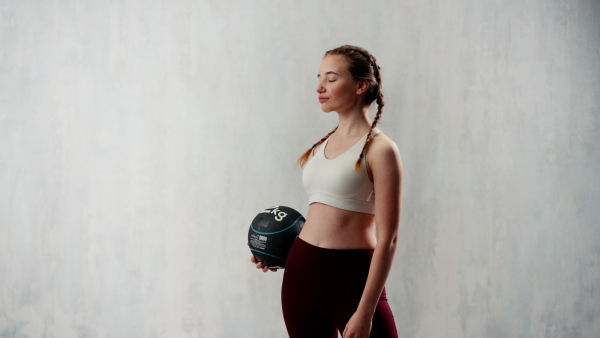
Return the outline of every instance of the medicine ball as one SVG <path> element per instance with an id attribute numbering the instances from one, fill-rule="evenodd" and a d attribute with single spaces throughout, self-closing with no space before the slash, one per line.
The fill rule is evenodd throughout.
<path id="1" fill-rule="evenodd" d="M 265 265 L 271 268 L 284 268 L 287 257 L 291 247 L 299 234 L 305 222 L 305 218 L 297 211 L 292 208 L 284 206 L 273 206 L 262 211 L 255 217 L 250 226 L 248 236 L 249 245 L 253 255 Z"/>

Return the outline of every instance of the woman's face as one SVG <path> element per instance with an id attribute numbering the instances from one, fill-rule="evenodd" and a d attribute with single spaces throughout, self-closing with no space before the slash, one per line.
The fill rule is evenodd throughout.
<path id="1" fill-rule="evenodd" d="M 346 67 L 345 57 L 340 55 L 327 55 L 322 61 L 320 67 L 318 77 L 318 84 L 316 89 L 321 107 L 324 112 L 341 111 L 351 108 L 358 103 L 359 97 L 358 92 L 359 82 L 354 79 Z"/>

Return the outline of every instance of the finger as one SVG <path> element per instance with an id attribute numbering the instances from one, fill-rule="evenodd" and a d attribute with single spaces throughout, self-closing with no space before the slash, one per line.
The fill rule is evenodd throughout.
<path id="1" fill-rule="evenodd" d="M 273 272 L 277 272 L 279 270 L 275 268 L 273 268 L 269 269 Z"/>
<path id="2" fill-rule="evenodd" d="M 257 262 L 255 256 L 252 255 L 250 259 L 252 263 L 256 264 Z"/>
<path id="3" fill-rule="evenodd" d="M 264 266 L 262 270 L 263 272 L 267 272 L 269 269 L 269 267 L 268 266 Z"/>

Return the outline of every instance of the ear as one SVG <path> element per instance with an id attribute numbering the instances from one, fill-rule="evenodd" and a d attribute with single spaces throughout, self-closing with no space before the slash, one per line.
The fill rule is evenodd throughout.
<path id="1" fill-rule="evenodd" d="M 362 81 L 358 81 L 358 85 L 357 87 L 356 94 L 359 95 L 366 93 L 366 92 L 369 88 L 370 84 L 370 82 L 366 80 L 360 80 Z"/>

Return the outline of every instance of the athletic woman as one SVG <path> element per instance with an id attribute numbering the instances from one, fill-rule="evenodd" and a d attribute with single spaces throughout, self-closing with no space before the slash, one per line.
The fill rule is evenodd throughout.
<path id="1" fill-rule="evenodd" d="M 326 52 L 319 69 L 316 92 L 323 112 L 337 112 L 339 120 L 338 126 L 304 153 L 297 162 L 304 167 L 303 182 L 309 198 L 309 206 L 306 222 L 287 259 L 282 288 L 282 306 L 285 323 L 290 337 L 297 338 L 337 337 L 338 329 L 344 338 L 397 337 L 394 319 L 387 301 L 384 286 L 390 271 L 396 248 L 400 217 L 402 169 L 399 151 L 395 143 L 376 128 L 384 106 L 380 68 L 372 54 L 361 48 L 347 45 Z M 367 109 L 373 102 L 377 103 L 378 110 L 371 123 Z M 251 261 L 264 271 L 273 270 L 252 257 Z"/>

